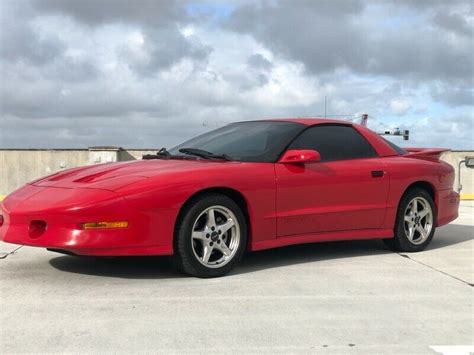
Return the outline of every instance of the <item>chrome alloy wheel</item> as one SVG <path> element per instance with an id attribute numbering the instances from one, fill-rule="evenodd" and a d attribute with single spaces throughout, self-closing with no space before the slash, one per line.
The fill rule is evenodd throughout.
<path id="1" fill-rule="evenodd" d="M 415 197 L 410 202 L 405 210 L 404 219 L 404 227 L 406 236 L 410 242 L 416 245 L 422 244 L 429 236 L 433 227 L 433 212 L 431 206 L 427 200 L 422 197 Z"/>
<path id="2" fill-rule="evenodd" d="M 230 262 L 237 252 L 240 242 L 240 227 L 236 217 L 231 210 L 223 206 L 216 205 L 205 209 L 197 218 L 194 223 L 192 231 L 192 249 L 195 256 L 200 263 L 209 268 L 219 268 Z"/>

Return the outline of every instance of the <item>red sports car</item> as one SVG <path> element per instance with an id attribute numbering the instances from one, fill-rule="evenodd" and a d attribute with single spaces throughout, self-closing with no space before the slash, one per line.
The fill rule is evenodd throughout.
<path id="1" fill-rule="evenodd" d="M 438 159 L 443 149 L 401 149 L 365 127 L 343 121 L 320 119 L 285 119 L 234 123 L 194 138 L 170 150 L 162 149 L 155 155 L 144 156 L 144 160 L 86 166 L 63 171 L 32 182 L 9 195 L 2 203 L 0 211 L 0 238 L 6 242 L 47 248 L 51 250 L 77 255 L 112 256 L 139 255 L 173 255 L 177 265 L 185 273 L 201 277 L 221 276 L 231 270 L 240 260 L 244 252 L 296 244 L 338 240 L 381 239 L 392 249 L 408 252 L 421 251 L 431 242 L 436 228 L 455 219 L 458 214 L 459 196 L 453 189 L 454 169 Z"/>

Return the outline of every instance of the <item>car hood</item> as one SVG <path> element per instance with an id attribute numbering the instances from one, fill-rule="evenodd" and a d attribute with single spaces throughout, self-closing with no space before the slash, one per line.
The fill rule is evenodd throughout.
<path id="1" fill-rule="evenodd" d="M 196 160 L 145 160 L 126 162 L 101 164 L 75 168 L 60 172 L 29 183 L 32 185 L 44 187 L 79 188 L 94 188 L 110 190 L 116 190 L 144 179 L 172 173 L 188 173 L 210 168 L 217 165 L 228 164 L 232 162 Z"/>

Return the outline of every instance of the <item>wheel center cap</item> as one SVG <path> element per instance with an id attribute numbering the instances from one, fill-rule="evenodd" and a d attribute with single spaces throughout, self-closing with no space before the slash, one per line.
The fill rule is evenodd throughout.
<path id="1" fill-rule="evenodd" d="M 211 240 L 214 242 L 218 240 L 218 237 L 219 235 L 217 231 L 215 231 L 211 233 Z"/>

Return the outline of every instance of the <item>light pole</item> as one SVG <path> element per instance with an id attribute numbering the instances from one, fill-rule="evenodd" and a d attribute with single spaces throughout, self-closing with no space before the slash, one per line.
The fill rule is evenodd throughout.
<path id="1" fill-rule="evenodd" d="M 470 157 L 466 156 L 465 159 L 460 161 L 458 167 L 458 193 L 460 193 L 462 189 L 461 178 L 461 169 L 463 162 L 467 168 L 473 169 L 474 167 L 474 157 Z"/>

